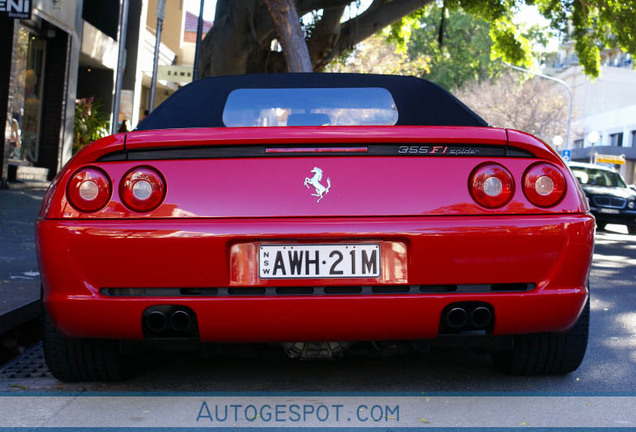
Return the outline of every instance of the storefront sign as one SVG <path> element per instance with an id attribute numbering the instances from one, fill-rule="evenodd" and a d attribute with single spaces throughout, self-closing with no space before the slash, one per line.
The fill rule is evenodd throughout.
<path id="1" fill-rule="evenodd" d="M 17 19 L 31 19 L 31 0 L 0 0 L 0 15 L 6 15 L 10 18 Z"/>
<path id="2" fill-rule="evenodd" d="M 181 83 L 188 83 L 192 81 L 193 75 L 193 66 L 176 66 L 173 65 L 169 66 L 158 66 L 157 80 L 162 80 Z"/>
<path id="3" fill-rule="evenodd" d="M 134 91 L 122 89 L 120 95 L 119 120 L 121 123 L 124 119 L 128 119 L 128 125 L 130 128 L 131 124 L 133 111 L 133 107 Z"/>
<path id="4" fill-rule="evenodd" d="M 598 163 L 605 163 L 621 165 L 625 164 L 625 156 L 623 155 L 611 155 L 595 154 L 595 162 Z"/>

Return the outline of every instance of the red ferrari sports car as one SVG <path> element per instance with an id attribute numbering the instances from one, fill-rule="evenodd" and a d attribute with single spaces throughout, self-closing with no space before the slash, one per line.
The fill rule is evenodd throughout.
<path id="1" fill-rule="evenodd" d="M 491 349 L 495 366 L 509 374 L 560 374 L 574 371 L 583 359 L 587 342 L 589 314 L 588 274 L 593 250 L 594 221 L 579 185 L 557 154 L 540 140 L 522 132 L 492 127 L 450 94 L 430 82 L 410 77 L 344 74 L 283 74 L 207 78 L 183 87 L 139 124 L 137 130 L 100 139 L 79 152 L 56 177 L 44 199 L 36 229 L 45 309 L 44 353 L 51 372 L 60 380 L 116 380 L 126 377 L 135 361 L 126 348 L 131 343 L 159 345 L 253 342 L 280 343 L 292 358 L 318 358 L 342 355 L 354 343 L 396 341 L 417 348 L 439 345 L 465 345 Z"/>

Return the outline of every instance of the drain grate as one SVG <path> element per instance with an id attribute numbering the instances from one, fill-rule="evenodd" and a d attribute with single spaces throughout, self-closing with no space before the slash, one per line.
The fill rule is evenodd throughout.
<path id="1" fill-rule="evenodd" d="M 38 342 L 37 344 L 26 350 L 18 357 L 9 362 L 0 369 L 0 378 L 9 379 L 32 378 L 52 377 L 45 363 L 43 353 L 42 343 Z"/>

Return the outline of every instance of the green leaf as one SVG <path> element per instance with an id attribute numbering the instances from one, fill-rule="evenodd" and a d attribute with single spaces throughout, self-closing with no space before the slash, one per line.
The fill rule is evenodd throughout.
<path id="1" fill-rule="evenodd" d="M 532 67 L 531 50 L 529 41 L 518 32 L 518 27 L 508 20 L 504 18 L 497 21 L 491 26 L 490 35 L 494 43 L 491 50 L 491 59 L 500 59 L 527 68 Z"/>

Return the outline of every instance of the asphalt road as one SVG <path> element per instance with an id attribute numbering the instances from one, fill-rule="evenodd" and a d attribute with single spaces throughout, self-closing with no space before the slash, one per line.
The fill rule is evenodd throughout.
<path id="1" fill-rule="evenodd" d="M 598 233 L 591 277 L 591 332 L 586 358 L 578 370 L 566 376 L 528 377 L 511 377 L 500 374 L 492 366 L 489 356 L 465 350 L 458 350 L 384 357 L 377 355 L 352 355 L 339 360 L 304 362 L 288 360 L 279 348 L 257 347 L 230 350 L 219 355 L 198 356 L 190 355 L 170 355 L 148 364 L 140 375 L 126 382 L 113 384 L 99 383 L 63 384 L 50 377 L 10 379 L 0 376 L 0 391 L 29 391 L 168 392 L 259 392 L 264 391 L 287 392 L 483 392 L 562 393 L 633 392 L 636 386 L 636 236 L 625 235 L 624 227 L 609 226 L 619 231 Z"/>
<path id="2" fill-rule="evenodd" d="M 40 310 L 39 305 L 37 301 L 40 295 L 40 285 L 38 267 L 35 252 L 34 223 L 37 217 L 39 207 L 49 183 L 27 183 L 14 185 L 12 189 L 0 191 L 0 335 L 37 316 Z"/>

